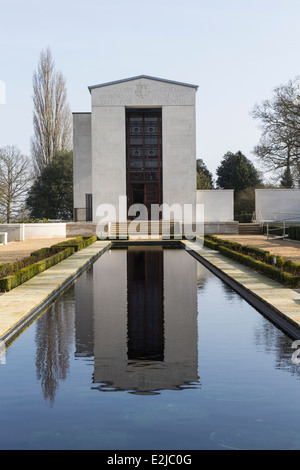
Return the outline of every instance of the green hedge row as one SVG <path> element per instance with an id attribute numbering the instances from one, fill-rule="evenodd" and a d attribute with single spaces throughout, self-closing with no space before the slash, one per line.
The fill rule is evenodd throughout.
<path id="1" fill-rule="evenodd" d="M 20 285 L 33 277 L 38 274 L 46 270 L 65 259 L 74 253 L 74 247 L 68 247 L 63 250 L 49 257 L 37 262 L 30 265 L 17 271 L 11 275 L 5 277 L 0 280 L 0 291 L 4 292 L 9 291 L 14 288 Z"/>
<path id="2" fill-rule="evenodd" d="M 235 252 L 225 247 L 221 246 L 219 248 L 219 252 L 224 255 L 233 259 L 251 268 L 260 273 L 264 274 L 288 287 L 296 287 L 300 286 L 300 276 L 295 276 L 290 273 L 286 272 L 281 269 L 254 259 L 250 256 Z"/>
<path id="3" fill-rule="evenodd" d="M 24 260 L 10 264 L 11 270 L 16 269 L 16 271 L 11 274 L 1 278 L 0 281 L 0 291 L 3 292 L 9 291 L 14 288 L 30 279 L 36 275 L 46 270 L 78 251 L 93 243 L 97 240 L 96 236 L 86 238 L 80 237 L 60 243 L 32 252 L 30 256 L 27 260 L 30 264 L 20 269 L 20 266 Z M 9 266 L 7 262 L 2 268 Z M 1 264 L 0 266 L 0 274 L 1 272 Z M 37 260 L 42 257 L 42 260 Z"/>
<path id="4" fill-rule="evenodd" d="M 213 235 L 209 235 L 211 236 L 205 236 L 205 241 L 209 240 L 210 239 L 218 246 L 224 246 L 230 249 L 237 251 L 242 252 L 245 254 L 252 254 L 256 256 L 264 258 L 265 256 L 271 254 L 267 251 L 259 248 L 246 245 L 241 245 L 240 243 L 224 239 L 219 238 Z"/>
<path id="5" fill-rule="evenodd" d="M 243 246 L 235 242 L 220 239 L 214 236 L 210 236 L 209 239 L 205 238 L 204 241 L 204 245 L 219 252 L 224 255 L 233 259 L 289 287 L 296 287 L 300 286 L 300 264 L 295 263 L 291 260 L 287 260 L 281 257 L 272 255 L 267 251 L 255 247 Z M 274 265 L 274 258 L 276 261 L 276 265 Z M 261 257 L 261 259 L 257 259 L 257 257 Z"/>
<path id="6" fill-rule="evenodd" d="M 295 240 L 300 240 L 300 227 L 298 226 L 290 226 L 289 229 L 289 238 Z"/>
<path id="7" fill-rule="evenodd" d="M 75 252 L 79 251 L 84 248 L 90 245 L 96 241 L 97 241 L 97 236 L 85 237 L 80 236 L 74 239 L 59 243 L 52 246 L 52 248 L 61 247 L 66 247 L 66 246 L 74 248 Z"/>

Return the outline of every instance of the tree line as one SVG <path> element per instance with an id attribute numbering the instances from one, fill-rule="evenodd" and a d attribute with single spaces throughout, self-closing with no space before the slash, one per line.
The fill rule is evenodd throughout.
<path id="1" fill-rule="evenodd" d="M 66 81 L 61 72 L 57 72 L 50 48 L 41 51 L 37 69 L 33 74 L 33 136 L 31 140 L 31 157 L 26 156 L 14 145 L 0 148 L 0 221 L 5 222 L 21 221 L 40 218 L 72 220 L 73 214 L 73 164 L 72 141 L 72 119 L 67 97 Z M 254 119 L 259 121 L 261 132 L 260 140 L 253 150 L 254 159 L 264 167 L 264 177 L 251 160 L 240 151 L 225 153 L 216 171 L 216 181 L 201 157 L 196 160 L 197 189 L 234 189 L 235 207 L 235 220 L 248 221 L 254 210 L 254 189 L 265 187 L 300 188 L 300 79 L 297 77 L 284 85 L 274 88 L 272 98 L 255 105 L 250 113 Z M 270 175 L 270 180 L 265 182 L 266 173 Z"/>
<path id="2" fill-rule="evenodd" d="M 257 162 L 264 167 L 264 178 L 261 171 L 254 166 L 253 162 L 240 151 L 234 153 L 227 151 L 216 171 L 217 177 L 215 183 L 212 175 L 207 168 L 202 158 L 196 160 L 197 181 L 197 189 L 234 189 L 234 204 L 235 220 L 242 222 L 250 222 L 255 208 L 255 188 L 285 188 L 289 189 L 300 188 L 300 80 L 297 76 L 295 80 L 290 80 L 288 84 L 279 86 L 274 89 L 272 98 L 254 106 L 250 113 L 254 119 L 259 121 L 261 136 L 260 140 L 253 150 L 253 155 Z M 263 179 L 269 174 L 269 180 Z"/>
<path id="3" fill-rule="evenodd" d="M 55 64 L 50 48 L 41 51 L 37 69 L 33 74 L 33 134 L 30 144 L 31 148 L 30 157 L 26 156 L 14 145 L 0 148 L 0 221 L 4 222 L 25 221 L 35 219 L 72 219 L 73 211 L 73 164 L 72 141 L 72 117 L 67 98 L 66 82 L 61 72 L 56 71 Z"/>

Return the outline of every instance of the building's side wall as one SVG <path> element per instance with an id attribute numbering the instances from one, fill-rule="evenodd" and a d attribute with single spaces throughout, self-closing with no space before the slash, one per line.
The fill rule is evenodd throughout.
<path id="1" fill-rule="evenodd" d="M 101 219 L 99 212 L 101 204 L 110 204 L 115 209 L 117 219 L 119 219 L 119 196 L 126 196 L 126 147 L 125 124 L 125 110 L 124 106 L 92 106 L 92 174 L 93 196 L 93 220 L 97 221 Z"/>
<path id="2" fill-rule="evenodd" d="M 73 116 L 73 145 L 74 191 L 74 208 L 85 208 L 86 203 L 85 200 L 85 194 L 89 194 L 92 193 L 92 164 L 91 141 L 91 113 L 75 113 Z"/>
<path id="3" fill-rule="evenodd" d="M 204 222 L 229 222 L 234 220 L 234 190 L 197 190 L 197 204 L 204 204 Z"/>
<path id="4" fill-rule="evenodd" d="M 267 220 L 274 220 L 295 219 L 300 220 L 300 189 L 255 189 L 255 201 L 256 221 L 260 223 Z"/>

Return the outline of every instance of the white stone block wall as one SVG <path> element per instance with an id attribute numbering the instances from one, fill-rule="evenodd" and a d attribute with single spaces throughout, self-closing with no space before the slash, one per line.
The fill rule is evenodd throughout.
<path id="1" fill-rule="evenodd" d="M 110 204 L 115 208 L 117 218 L 119 213 L 119 196 L 126 196 L 126 137 L 125 132 L 126 128 L 125 121 L 125 110 L 124 106 L 92 106 L 92 166 L 93 210 L 93 220 L 97 221 L 101 220 L 97 212 L 99 206 L 105 204 Z"/>
<path id="2" fill-rule="evenodd" d="M 7 232 L 7 241 L 10 242 L 19 241 L 23 241 L 29 239 L 41 239 L 58 238 L 62 238 L 66 237 L 66 223 L 34 223 L 30 224 L 0 224 L 0 232 Z"/>
<path id="3" fill-rule="evenodd" d="M 255 189 L 255 208 L 256 222 L 261 223 L 265 221 L 282 220 L 300 221 L 300 189 Z"/>
<path id="4" fill-rule="evenodd" d="M 230 222 L 234 220 L 234 190 L 197 190 L 197 204 L 204 204 L 204 222 Z"/>
<path id="5" fill-rule="evenodd" d="M 24 239 L 24 224 L 0 224 L 0 228 L 1 232 L 6 232 L 7 234 L 7 240 L 8 242 L 17 241 L 23 241 Z"/>
<path id="6" fill-rule="evenodd" d="M 36 239 L 43 238 L 47 239 L 52 238 L 62 238 L 66 237 L 66 223 L 34 223 L 30 224 L 24 224 L 24 240 L 31 239 Z"/>
<path id="7" fill-rule="evenodd" d="M 195 157 L 196 153 L 195 134 L 195 110 L 194 106 L 182 106 L 164 106 L 162 113 L 163 152 L 163 203 L 168 205 L 179 204 L 183 207 L 184 204 L 192 204 L 194 208 L 196 201 L 196 166 Z"/>

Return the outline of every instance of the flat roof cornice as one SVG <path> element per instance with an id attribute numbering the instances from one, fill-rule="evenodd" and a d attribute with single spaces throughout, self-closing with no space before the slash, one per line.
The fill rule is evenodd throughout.
<path id="1" fill-rule="evenodd" d="M 198 85 L 191 84 L 165 79 L 155 77 L 146 75 L 138 75 L 140 76 L 136 76 L 128 78 L 115 81 L 109 82 L 88 87 L 90 93 L 92 89 L 118 84 L 134 80 L 141 79 L 148 79 L 177 85 L 194 88 L 198 89 Z"/>

